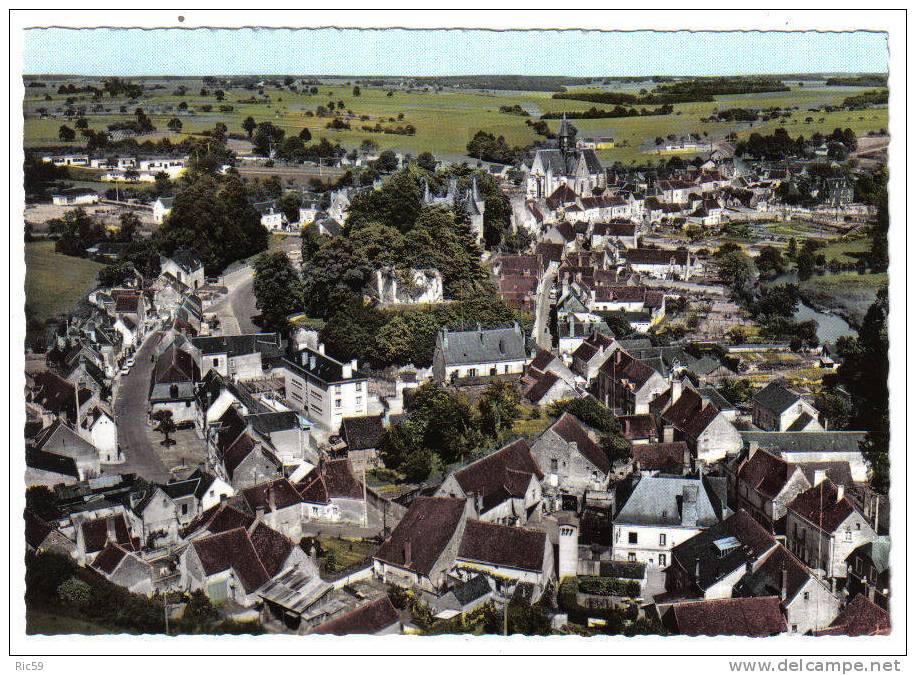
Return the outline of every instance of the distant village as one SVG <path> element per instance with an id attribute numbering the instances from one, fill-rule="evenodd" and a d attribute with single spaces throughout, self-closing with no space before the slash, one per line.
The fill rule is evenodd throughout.
<path id="1" fill-rule="evenodd" d="M 839 425 L 798 373 L 836 374 L 845 361 L 836 339 L 809 341 L 792 332 L 753 340 L 743 332 L 752 319 L 713 248 L 692 246 L 683 235 L 739 226 L 750 232 L 752 255 L 788 241 L 761 224 L 802 219 L 863 229 L 876 218 L 875 206 L 857 201 L 852 180 L 819 173 L 812 162 L 741 158 L 729 141 L 660 146 L 659 151 L 700 153 L 698 161 L 661 164 L 653 170 L 603 166 L 596 152 L 614 139 L 580 139 L 564 117 L 553 145 L 538 148 L 519 166 L 483 163 L 463 176 L 419 183 L 420 209 L 448 209 L 465 224 L 487 278 L 514 320 L 488 323 L 486 316 L 434 326 L 429 362 L 379 364 L 341 354 L 322 329 L 291 314 L 287 330 L 252 325 L 239 308 L 254 305 L 252 261 L 239 261 L 214 274 L 198 247 L 184 244 L 160 256 L 157 276 L 133 270 L 113 286 L 100 285 L 48 340 L 47 349 L 26 355 L 26 544 L 35 561 L 54 554 L 72 562 L 74 582 L 93 588 L 87 575 L 163 606 L 175 627 L 202 601 L 225 619 L 261 632 L 300 634 L 401 634 L 462 633 L 737 635 L 878 635 L 890 633 L 889 501 L 876 482 L 865 430 Z M 347 237 L 351 209 L 408 169 L 413 158 L 397 153 L 395 166 L 366 184 L 300 194 L 298 218 L 278 200 L 253 201 L 264 230 L 296 245 L 284 249 L 297 273 L 305 267 L 298 236 Z M 440 395 L 495 413 L 494 429 L 456 461 L 436 461 L 417 479 L 389 461 L 400 434 L 416 433 L 426 402 Z M 360 293 L 374 309 L 449 308 L 463 301 L 450 293 L 453 271 L 391 262 L 375 264 Z M 62 155 L 42 156 L 47 165 L 97 168 L 111 185 L 181 178 L 194 158 Z M 102 203 L 129 205 L 158 227 L 169 221 L 180 195 L 164 193 L 146 205 L 75 186 L 50 194 L 53 206 L 72 211 Z M 490 245 L 487 185 L 496 185 L 505 197 L 509 233 L 521 246 Z M 805 181 L 814 203 L 786 201 L 787 186 Z M 335 161 L 352 170 L 379 160 L 377 151 Z M 89 253 L 117 262 L 124 247 L 108 243 Z M 431 417 L 424 428 L 452 429 L 453 419 Z M 753 375 L 752 390 L 736 394 L 735 380 Z M 854 394 L 840 387 L 837 396 L 855 406 Z"/>

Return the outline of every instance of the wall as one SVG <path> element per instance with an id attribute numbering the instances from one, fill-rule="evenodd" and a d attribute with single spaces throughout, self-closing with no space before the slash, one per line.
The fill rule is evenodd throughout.
<path id="1" fill-rule="evenodd" d="M 659 554 L 665 554 L 665 566 L 671 563 L 671 549 L 699 533 L 702 529 L 672 526 L 666 527 L 627 524 L 623 523 L 619 524 L 615 522 L 613 526 L 613 559 L 627 561 L 630 553 L 635 554 L 635 560 L 642 563 L 657 565 Z M 629 532 L 635 532 L 637 536 L 637 543 L 629 544 Z M 663 533 L 665 537 L 665 545 L 660 545 L 660 537 Z"/>

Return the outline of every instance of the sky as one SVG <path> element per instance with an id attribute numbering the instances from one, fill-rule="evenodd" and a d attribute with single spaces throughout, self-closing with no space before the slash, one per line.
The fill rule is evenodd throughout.
<path id="1" fill-rule="evenodd" d="M 356 75 L 437 75 L 492 74 L 594 76 L 774 74 L 820 72 L 887 72 L 887 37 L 885 33 L 769 32 L 653 32 L 432 30 L 284 29 L 83 29 L 50 28 L 25 30 L 24 74 L 140 75 L 238 75 L 249 74 Z"/>

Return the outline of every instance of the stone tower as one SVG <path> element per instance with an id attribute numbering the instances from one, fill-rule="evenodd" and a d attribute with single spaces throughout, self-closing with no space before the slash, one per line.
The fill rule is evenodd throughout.
<path id="1" fill-rule="evenodd" d="M 559 566 L 558 575 L 561 582 L 564 578 L 577 576 L 579 552 L 578 545 L 578 523 L 572 518 L 565 518 L 560 520 L 558 529 L 559 549 Z"/>

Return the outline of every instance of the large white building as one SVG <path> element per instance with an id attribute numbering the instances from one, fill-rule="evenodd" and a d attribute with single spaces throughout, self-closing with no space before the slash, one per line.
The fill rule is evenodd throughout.
<path id="1" fill-rule="evenodd" d="M 368 412 L 368 377 L 357 369 L 357 360 L 344 363 L 325 355 L 323 345 L 319 345 L 318 349 L 305 348 L 294 357 L 282 359 L 287 402 L 296 409 L 304 411 L 310 419 L 331 433 L 337 433 L 340 429 L 343 418 L 367 416 Z"/>

